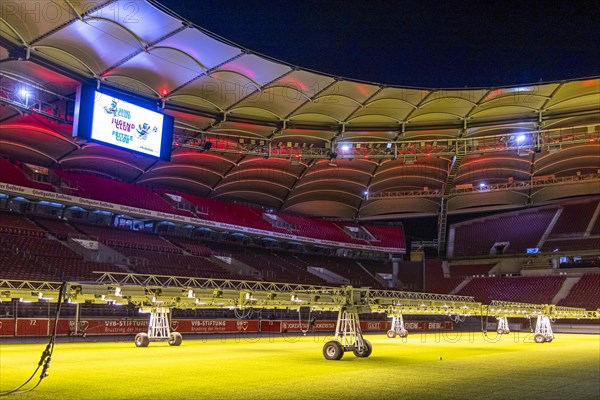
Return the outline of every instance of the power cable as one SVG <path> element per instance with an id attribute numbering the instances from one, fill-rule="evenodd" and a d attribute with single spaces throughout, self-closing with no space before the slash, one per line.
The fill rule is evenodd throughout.
<path id="1" fill-rule="evenodd" d="M 62 303 L 65 297 L 66 281 L 61 284 L 58 298 L 54 323 L 53 330 L 48 342 L 41 356 L 36 368 L 30 377 L 23 383 L 11 390 L 0 392 L 0 396 L 4 396 L 14 394 L 21 394 L 30 392 L 37 388 L 45 377 L 49 375 L 48 370 L 50 366 L 51 359 L 54 349 L 58 322 L 60 315 Z M 36 384 L 29 389 L 21 390 L 24 386 L 31 382 L 34 377 L 41 367 L 42 371 Z"/>

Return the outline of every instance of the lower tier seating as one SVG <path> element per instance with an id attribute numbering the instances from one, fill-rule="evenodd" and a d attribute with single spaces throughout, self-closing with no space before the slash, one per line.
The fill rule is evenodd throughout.
<path id="1" fill-rule="evenodd" d="M 493 277 L 485 278 L 474 278 L 461 289 L 458 294 L 475 297 L 476 300 L 487 304 L 492 300 L 496 300 L 542 304 L 550 304 L 562 286 L 566 278 L 565 276 L 544 276 L 540 277 L 507 277 L 497 278 Z"/>
<path id="2" fill-rule="evenodd" d="M 584 308 L 588 310 L 595 310 L 600 309 L 600 273 L 588 273 L 583 275 L 577 283 L 572 287 L 570 292 L 564 299 L 559 302 L 559 305 Z"/>

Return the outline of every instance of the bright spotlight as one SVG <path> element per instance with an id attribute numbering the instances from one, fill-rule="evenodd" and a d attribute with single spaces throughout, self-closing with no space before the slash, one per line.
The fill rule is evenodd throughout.
<path id="1" fill-rule="evenodd" d="M 517 136 L 517 141 L 518 143 L 522 143 L 525 140 L 526 136 L 522 134 Z"/>
<path id="2" fill-rule="evenodd" d="M 345 152 L 350 150 L 350 146 L 346 144 L 344 144 L 340 146 L 341 150 Z"/>
<path id="3" fill-rule="evenodd" d="M 19 92 L 22 98 L 23 97 L 29 97 L 30 94 L 28 90 L 24 88 L 21 88 Z"/>
<path id="4" fill-rule="evenodd" d="M 479 184 L 480 189 L 481 188 L 485 188 L 487 186 L 486 183 L 483 182 Z"/>

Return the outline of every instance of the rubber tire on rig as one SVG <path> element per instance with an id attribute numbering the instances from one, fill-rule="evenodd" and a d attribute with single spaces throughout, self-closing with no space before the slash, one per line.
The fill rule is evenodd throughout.
<path id="1" fill-rule="evenodd" d="M 545 335 L 539 333 L 534 335 L 534 341 L 537 343 L 543 343 L 547 340 L 546 339 Z"/>
<path id="2" fill-rule="evenodd" d="M 408 331 L 404 330 L 400 332 L 399 336 L 402 338 L 406 338 L 408 335 Z"/>
<path id="3" fill-rule="evenodd" d="M 148 334 L 144 332 L 141 332 L 136 335 L 134 340 L 136 347 L 148 347 L 148 346 L 150 342 Z"/>
<path id="4" fill-rule="evenodd" d="M 182 337 L 181 333 L 177 332 L 171 332 L 170 337 L 168 342 L 170 346 L 180 346 L 182 342 Z"/>
<path id="5" fill-rule="evenodd" d="M 340 360 L 344 354 L 344 350 L 341 344 L 337 341 L 329 341 L 324 345 L 323 349 L 323 353 L 324 357 L 328 360 Z"/>
<path id="6" fill-rule="evenodd" d="M 546 338 L 546 342 L 552 342 L 554 338 L 554 336 L 551 336 Z"/>
<path id="7" fill-rule="evenodd" d="M 371 343 L 367 340 L 364 340 L 365 347 L 363 351 L 359 352 L 358 350 L 353 350 L 353 352 L 356 357 L 365 358 L 369 357 L 371 355 L 372 351 L 372 347 Z"/>
<path id="8" fill-rule="evenodd" d="M 392 329 L 387 331 L 387 337 L 390 338 L 394 338 L 396 337 L 396 333 L 394 329 L 393 331 Z"/>

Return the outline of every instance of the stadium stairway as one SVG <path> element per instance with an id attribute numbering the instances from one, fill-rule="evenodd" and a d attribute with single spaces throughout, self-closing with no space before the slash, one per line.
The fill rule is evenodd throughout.
<path id="1" fill-rule="evenodd" d="M 553 230 L 563 211 L 563 208 L 559 208 L 556 212 L 553 217 L 548 226 L 544 232 L 537 245 L 537 248 L 541 249 Z"/>
<path id="2" fill-rule="evenodd" d="M 215 255 L 211 255 L 209 259 L 212 263 L 222 268 L 227 271 L 234 276 L 234 279 L 245 279 L 249 277 L 252 279 L 257 279 L 261 277 L 261 272 L 249 265 L 242 262 L 238 260 L 233 257 L 230 257 L 231 261 L 230 263 L 227 262 L 219 256 Z"/>
<path id="3" fill-rule="evenodd" d="M 592 216 L 584 234 L 584 237 L 587 237 L 591 235 L 599 224 L 600 218 L 600 202 L 599 202 Z"/>
<path id="4" fill-rule="evenodd" d="M 559 302 L 568 296 L 571 291 L 571 290 L 580 279 L 580 277 L 567 277 L 564 282 L 560 289 L 557 293 L 552 300 L 552 304 L 559 304 Z"/>
<path id="5" fill-rule="evenodd" d="M 456 294 L 466 286 L 472 278 L 465 278 L 462 282 L 457 285 L 449 294 L 454 295 Z"/>
<path id="6" fill-rule="evenodd" d="M 159 235 L 158 237 L 164 241 L 180 249 L 181 249 L 183 255 L 191 256 L 195 256 L 191 253 L 184 247 L 178 243 L 169 239 L 168 237 L 162 236 Z"/>
<path id="7" fill-rule="evenodd" d="M 377 273 L 373 273 L 363 266 L 363 265 L 360 261 L 356 260 L 356 262 L 365 273 L 370 276 L 382 286 L 383 287 L 388 289 L 389 285 L 387 281 L 380 277 Z"/>

